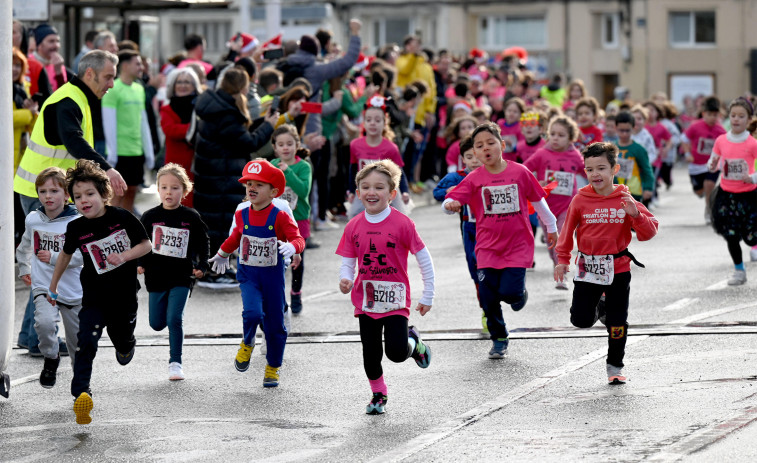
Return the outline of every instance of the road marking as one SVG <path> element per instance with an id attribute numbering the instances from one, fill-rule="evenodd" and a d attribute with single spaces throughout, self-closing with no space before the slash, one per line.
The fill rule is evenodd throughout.
<path id="1" fill-rule="evenodd" d="M 336 290 L 328 290 L 330 291 L 325 291 L 317 293 L 307 296 L 303 297 L 302 300 L 304 302 L 309 301 L 323 297 L 338 293 L 338 291 Z"/>
<path id="2" fill-rule="evenodd" d="M 397 462 L 411 457 L 429 446 L 446 438 L 461 429 L 475 423 L 510 404 L 543 388 L 549 384 L 600 359 L 606 357 L 606 346 L 585 355 L 545 374 L 523 385 L 508 391 L 492 400 L 437 426 L 431 431 L 420 434 L 406 443 L 375 458 L 370 462 Z M 671 322 L 671 324 L 686 324 L 716 316 L 731 311 L 741 310 L 748 307 L 757 306 L 756 302 L 751 302 L 699 314 Z M 634 345 L 650 337 L 646 335 L 637 337 L 629 337 L 625 346 Z"/>
<path id="3" fill-rule="evenodd" d="M 11 388 L 23 384 L 28 383 L 39 380 L 39 374 L 32 375 L 16 379 L 17 380 L 11 380 Z M 61 367 L 56 370 L 60 373 L 71 369 L 71 367 Z"/>
<path id="4" fill-rule="evenodd" d="M 715 291 L 724 289 L 728 287 L 727 281 L 729 281 L 726 279 L 713 284 L 704 289 L 710 291 Z"/>
<path id="5" fill-rule="evenodd" d="M 694 304 L 699 301 L 699 298 L 683 298 L 679 300 L 666 306 L 661 309 L 663 311 L 670 311 L 679 310 Z"/>

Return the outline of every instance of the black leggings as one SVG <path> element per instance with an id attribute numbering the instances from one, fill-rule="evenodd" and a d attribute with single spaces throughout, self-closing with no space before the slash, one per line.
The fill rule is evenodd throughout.
<path id="1" fill-rule="evenodd" d="M 411 356 L 411 351 L 408 339 L 408 319 L 400 315 L 393 315 L 377 319 L 374 319 L 362 313 L 359 317 L 360 334 L 363 351 L 364 369 L 369 380 L 375 380 L 381 377 L 383 373 L 381 362 L 383 354 L 382 347 L 382 330 L 384 337 L 384 341 L 387 358 L 396 363 L 401 363 Z"/>
<path id="2" fill-rule="evenodd" d="M 740 243 L 741 241 L 740 237 L 736 236 L 726 237 L 729 252 L 735 265 L 743 264 L 742 252 Z"/>
<path id="3" fill-rule="evenodd" d="M 304 265 L 305 265 L 304 258 L 305 251 L 303 250 L 300 254 L 302 259 L 300 264 L 297 268 L 293 268 L 292 272 L 291 291 L 294 293 L 298 293 L 301 291 L 303 283 Z"/>

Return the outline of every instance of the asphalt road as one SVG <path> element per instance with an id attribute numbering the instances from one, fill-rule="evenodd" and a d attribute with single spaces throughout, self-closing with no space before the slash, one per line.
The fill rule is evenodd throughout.
<path id="1" fill-rule="evenodd" d="M 435 261 L 437 293 L 433 309 L 424 318 L 415 313 L 410 316 L 432 346 L 434 355 L 431 367 L 422 371 L 411 361 L 400 364 L 383 362 L 390 396 L 385 416 L 364 415 L 370 392 L 363 370 L 357 328 L 347 296 L 337 292 L 339 257 L 333 254 L 342 230 L 317 232 L 321 248 L 307 251 L 303 313 L 295 317 L 278 389 L 262 388 L 264 357 L 255 351 L 249 372 L 237 373 L 232 364 L 241 335 L 241 304 L 238 290 L 214 291 L 196 288 L 186 309 L 184 363 L 186 381 L 167 381 L 167 331 L 156 333 L 148 325 L 146 292 L 141 292 L 137 336 L 139 342 L 134 361 L 124 368 L 115 362 L 113 349 L 104 337 L 94 368 L 92 383 L 95 405 L 92 425 L 76 425 L 69 390 L 71 369 L 64 359 L 56 387 L 42 390 L 37 381 L 42 362 L 15 348 L 10 361 L 11 399 L 0 401 L 0 461 L 9 461 L 321 461 L 736 461 L 757 461 L 757 273 L 757 264 L 746 262 L 750 281 L 740 288 L 724 285 L 732 267 L 724 241 L 703 223 L 703 203 L 691 194 L 685 169 L 675 170 L 677 185 L 663 195 L 656 213 L 660 221 L 660 234 L 648 243 L 633 242 L 629 248 L 648 268 L 633 268 L 626 386 L 607 386 L 605 376 L 606 332 L 599 328 L 576 330 L 569 323 L 570 292 L 555 290 L 545 246 L 537 242 L 535 271 L 527 274 L 530 302 L 522 312 L 504 312 L 512 336 L 508 358 L 496 361 L 486 358 L 490 343 L 482 334 L 474 288 L 465 268 L 457 218 L 444 215 L 427 197 L 414 197 L 418 207 L 411 214 Z M 19 284 L 16 294 L 16 333 L 20 324 L 27 293 Z M 421 287 L 419 270 L 411 256 L 411 285 L 417 295 Z M 143 194 L 139 206 L 156 204 L 154 196 Z"/>

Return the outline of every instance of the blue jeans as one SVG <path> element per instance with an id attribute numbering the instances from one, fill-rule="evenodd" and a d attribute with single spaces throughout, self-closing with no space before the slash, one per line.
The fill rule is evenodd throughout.
<path id="1" fill-rule="evenodd" d="M 481 304 L 487 317 L 487 326 L 492 340 L 508 338 L 508 334 L 502 313 L 500 302 L 504 302 L 508 304 L 514 304 L 524 299 L 526 268 L 506 268 L 502 269 L 484 268 L 478 270 L 479 288 L 479 295 Z"/>
<path id="2" fill-rule="evenodd" d="M 169 363 L 172 362 L 182 363 L 183 333 L 183 315 L 185 306 L 189 296 L 189 288 L 178 286 L 162 292 L 149 292 L 149 322 L 151 327 L 156 331 L 160 331 L 167 327 L 169 331 L 169 350 L 170 354 Z"/>

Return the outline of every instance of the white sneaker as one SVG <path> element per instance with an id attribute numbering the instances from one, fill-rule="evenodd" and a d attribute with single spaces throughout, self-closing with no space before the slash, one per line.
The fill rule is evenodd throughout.
<path id="1" fill-rule="evenodd" d="M 567 283 L 564 281 L 559 281 L 555 283 L 555 288 L 561 290 L 567 290 L 569 289 Z"/>
<path id="2" fill-rule="evenodd" d="M 750 255 L 751 261 L 757 261 L 757 247 L 755 247 L 750 250 Z"/>
<path id="3" fill-rule="evenodd" d="M 185 378 L 181 364 L 177 362 L 171 362 L 168 367 L 169 373 L 169 380 L 174 381 L 180 380 L 184 380 Z"/>
<path id="4" fill-rule="evenodd" d="M 746 283 L 747 279 L 745 270 L 735 270 L 731 277 L 730 277 L 728 281 L 728 285 L 734 286 L 739 285 Z"/>

